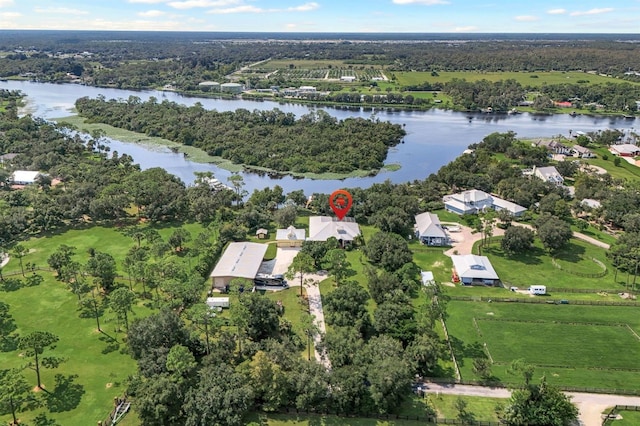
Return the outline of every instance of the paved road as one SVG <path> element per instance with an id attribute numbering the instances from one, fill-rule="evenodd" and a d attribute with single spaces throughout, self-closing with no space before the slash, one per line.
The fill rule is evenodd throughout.
<path id="1" fill-rule="evenodd" d="M 573 236 L 578 239 L 579 239 L 588 243 L 608 250 L 610 247 L 610 245 L 582 233 L 578 232 L 573 232 Z"/>
<path id="2" fill-rule="evenodd" d="M 580 425 L 585 426 L 602 426 L 602 412 L 608 408 L 617 405 L 621 405 L 640 406 L 640 397 L 616 395 L 566 392 L 579 409 L 580 412 L 579 417 Z M 508 389 L 503 388 L 476 386 L 452 384 L 438 384 L 430 382 L 423 383 L 422 389 L 427 393 L 433 393 L 481 397 L 508 398 L 512 395 Z"/>

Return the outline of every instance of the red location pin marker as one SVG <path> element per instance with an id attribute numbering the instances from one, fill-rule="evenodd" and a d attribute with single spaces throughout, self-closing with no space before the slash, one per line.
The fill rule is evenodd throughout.
<path id="1" fill-rule="evenodd" d="M 342 220 L 346 215 L 350 209 L 352 205 L 352 197 L 350 193 L 344 190 L 336 190 L 330 195 L 329 200 L 330 207 L 339 219 Z"/>

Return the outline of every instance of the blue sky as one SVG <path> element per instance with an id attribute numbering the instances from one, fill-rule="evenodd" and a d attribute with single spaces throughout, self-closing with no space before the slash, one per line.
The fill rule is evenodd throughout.
<path id="1" fill-rule="evenodd" d="M 508 33 L 521 32 L 544 33 L 550 32 L 571 33 L 640 33 L 640 0 L 377 0 L 87 0 L 0 0 L 0 29 L 146 30 L 192 31 L 321 32 L 471 32 Z"/>

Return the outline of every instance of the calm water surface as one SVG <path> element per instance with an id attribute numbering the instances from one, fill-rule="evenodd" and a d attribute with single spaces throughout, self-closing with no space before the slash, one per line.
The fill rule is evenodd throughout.
<path id="1" fill-rule="evenodd" d="M 330 192 L 335 189 L 346 187 L 367 187 L 375 183 L 387 180 L 398 183 L 423 179 L 457 157 L 471 144 L 479 141 L 492 132 L 515 131 L 519 137 L 569 136 L 569 130 L 585 132 L 609 128 L 624 129 L 634 128 L 637 121 L 615 117 L 525 114 L 507 115 L 472 114 L 438 110 L 422 111 L 405 111 L 377 110 L 361 108 L 347 109 L 328 107 L 317 107 L 340 119 L 351 117 L 376 118 L 403 125 L 407 133 L 404 142 L 390 151 L 386 163 L 399 163 L 402 169 L 394 172 L 382 172 L 373 177 L 330 180 L 295 179 L 289 176 L 276 179 L 251 173 L 244 173 L 245 189 L 249 191 L 279 184 L 286 192 L 301 189 L 307 194 L 315 192 Z M 172 92 L 152 91 L 136 91 L 99 88 L 77 85 L 64 85 L 16 81 L 0 82 L 0 88 L 20 90 L 27 95 L 27 111 L 35 116 L 49 119 L 69 115 L 76 99 L 84 96 L 95 97 L 102 95 L 107 99 L 126 99 L 130 96 L 137 96 L 144 101 L 153 96 L 160 101 L 165 99 L 190 106 L 198 102 L 208 109 L 227 111 L 243 108 L 249 110 L 263 110 L 277 108 L 285 112 L 291 112 L 300 117 L 315 108 L 304 105 L 283 103 L 186 97 Z M 181 154 L 173 153 L 168 149 L 115 141 L 110 142 L 111 150 L 129 154 L 142 168 L 161 167 L 176 175 L 188 184 L 193 182 L 195 171 L 211 171 L 224 183 L 231 173 L 214 165 L 197 163 L 188 160 Z"/>

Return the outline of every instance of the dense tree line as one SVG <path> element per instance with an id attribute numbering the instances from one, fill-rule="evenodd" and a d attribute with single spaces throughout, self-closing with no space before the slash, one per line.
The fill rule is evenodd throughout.
<path id="1" fill-rule="evenodd" d="M 347 173 L 357 170 L 377 170 L 382 167 L 389 148 L 398 144 L 405 133 L 401 126 L 379 121 L 351 118 L 339 121 L 323 111 L 311 112 L 296 119 L 292 113 L 285 113 L 277 109 L 269 111 L 250 111 L 242 109 L 231 112 L 208 111 L 200 106 L 186 107 L 166 100 L 158 104 L 154 98 L 144 103 L 135 97 L 121 103 L 115 100 L 91 99 L 85 97 L 75 101 L 78 112 L 92 122 L 100 122 L 153 136 L 159 136 L 181 143 L 198 147 L 215 156 L 220 156 L 236 163 L 262 167 L 284 172 Z"/>
<path id="2" fill-rule="evenodd" d="M 91 63 L 99 62 L 103 68 L 127 71 L 128 61 L 146 60 L 151 61 L 167 61 L 174 71 L 189 67 L 203 73 L 215 73 L 218 67 L 228 64 L 243 64 L 271 58 L 344 60 L 356 66 L 383 65 L 393 70 L 412 70 L 425 71 L 442 70 L 509 71 L 592 70 L 606 74 L 621 75 L 630 69 L 640 70 L 636 43 L 628 43 L 623 40 L 592 36 L 592 40 L 578 39 L 574 37 L 527 39 L 514 35 L 498 37 L 454 37 L 444 42 L 416 42 L 405 37 L 383 36 L 394 40 L 390 43 L 370 36 L 366 43 L 337 40 L 313 40 L 314 36 L 264 35 L 262 41 L 255 35 L 212 33 L 136 33 L 126 32 L 116 35 L 105 32 L 52 32 L 46 33 L 11 32 L 4 34 L 0 47 L 4 52 L 32 47 L 37 53 L 20 53 L 11 55 L 9 60 L 0 61 L 0 76 L 15 75 L 16 62 L 27 63 L 26 68 L 42 77 L 48 75 L 43 68 L 51 66 L 50 56 L 63 54 L 80 63 L 91 73 L 94 68 Z M 79 53 L 90 52 L 92 56 L 83 58 Z M 288 39 L 298 37 L 295 43 Z M 142 67 L 137 72 L 146 73 Z"/>

